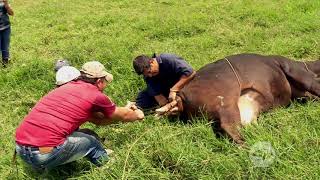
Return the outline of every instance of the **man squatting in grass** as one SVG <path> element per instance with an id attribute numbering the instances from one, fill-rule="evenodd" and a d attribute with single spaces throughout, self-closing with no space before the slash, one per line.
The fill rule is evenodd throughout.
<path id="1" fill-rule="evenodd" d="M 163 53 L 158 56 L 154 54 L 152 58 L 145 55 L 141 55 L 136 57 L 133 62 L 133 66 L 137 74 L 140 75 L 142 74 L 147 85 L 147 88 L 139 93 L 136 99 L 136 105 L 140 108 L 146 110 L 153 109 L 159 105 L 162 106 L 170 102 L 176 98 L 176 93 L 180 91 L 194 76 L 195 72 L 191 66 L 182 58 L 176 55 Z"/>
<path id="2" fill-rule="evenodd" d="M 11 28 L 10 24 L 9 15 L 13 16 L 14 14 L 13 10 L 12 9 L 7 0 L 0 0 L 0 45 L 2 56 L 2 63 L 4 67 L 8 64 L 9 60 L 9 50 L 10 40 Z"/>
<path id="3" fill-rule="evenodd" d="M 96 137 L 80 131 L 79 126 L 88 121 L 98 125 L 106 125 L 116 121 L 129 122 L 143 119 L 144 115 L 142 111 L 136 108 L 132 109 L 127 107 L 118 107 L 102 92 L 113 79 L 112 75 L 105 71 L 105 67 L 100 63 L 96 61 L 86 62 L 82 67 L 80 77 L 76 80 L 69 82 L 54 89 L 41 99 L 24 119 L 16 131 L 16 151 L 25 162 L 36 169 L 48 169 L 77 160 L 83 157 L 87 157 L 89 161 L 98 166 L 102 165 L 103 161 L 108 159 L 108 155 L 102 144 Z"/>

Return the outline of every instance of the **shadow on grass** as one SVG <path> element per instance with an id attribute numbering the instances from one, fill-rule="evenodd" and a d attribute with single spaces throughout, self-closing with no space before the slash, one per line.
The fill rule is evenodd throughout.
<path id="1" fill-rule="evenodd" d="M 227 138 L 231 141 L 233 141 L 232 140 L 228 138 L 224 131 L 222 129 L 217 119 L 209 120 L 208 116 L 204 114 L 203 116 L 197 117 L 188 118 L 187 116 L 181 116 L 179 117 L 175 116 L 171 116 L 167 117 L 168 122 L 173 124 L 176 123 L 180 123 L 186 125 L 191 125 L 199 123 L 202 124 L 207 124 L 209 129 L 210 127 L 212 130 L 212 135 L 221 140 Z"/>
<path id="2" fill-rule="evenodd" d="M 29 166 L 25 164 L 21 164 L 22 167 L 23 165 L 23 170 L 28 178 L 37 179 L 53 179 L 51 180 L 60 179 L 77 178 L 77 177 L 82 175 L 86 173 L 96 166 L 90 164 L 89 162 L 80 161 L 78 162 L 73 162 L 63 165 L 57 167 L 51 170 L 48 170 L 38 171 Z"/>

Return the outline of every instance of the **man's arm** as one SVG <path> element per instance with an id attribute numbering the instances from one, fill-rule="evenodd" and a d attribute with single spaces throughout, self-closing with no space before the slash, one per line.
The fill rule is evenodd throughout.
<path id="1" fill-rule="evenodd" d="M 176 96 L 176 93 L 180 91 L 184 86 L 192 80 L 196 73 L 194 70 L 189 76 L 184 76 L 186 75 L 181 76 L 180 80 L 171 88 L 170 89 L 169 97 L 168 98 L 170 102 L 174 100 L 175 100 Z"/>
<path id="2" fill-rule="evenodd" d="M 125 107 L 116 107 L 115 111 L 114 112 L 111 116 L 110 118 L 113 120 L 116 120 L 124 122 L 129 122 L 138 120 L 142 120 L 144 117 L 144 113 L 139 109 L 133 110 L 129 108 Z"/>
<path id="3" fill-rule="evenodd" d="M 159 105 L 161 106 L 165 105 L 168 101 L 167 97 L 166 97 L 162 94 L 161 93 L 161 85 L 159 83 L 155 82 L 150 78 L 146 78 L 148 79 L 145 79 L 145 81 L 147 85 L 147 90 L 149 95 L 153 96 Z"/>
<path id="4" fill-rule="evenodd" d="M 92 117 L 89 119 L 87 120 L 90 122 L 97 125 L 108 125 L 113 123 L 115 122 L 110 119 L 106 119 L 103 113 L 101 112 L 96 112 L 94 113 L 93 113 Z"/>
<path id="5" fill-rule="evenodd" d="M 8 14 L 12 16 L 14 15 L 14 13 L 12 9 L 7 0 L 3 0 L 5 8 L 6 8 Z"/>
<path id="6" fill-rule="evenodd" d="M 142 120 L 144 117 L 144 113 L 139 109 L 133 110 L 129 108 L 125 107 L 116 107 L 115 111 L 112 114 L 109 118 L 106 118 L 103 113 L 100 112 L 94 113 L 93 117 L 89 121 L 97 125 L 106 125 L 111 124 L 118 121 L 125 122 L 130 122 L 138 120 Z"/>
<path id="7" fill-rule="evenodd" d="M 197 73 L 194 71 L 188 76 L 184 76 L 186 75 L 181 76 L 180 80 L 171 88 L 170 87 L 170 91 L 174 91 L 178 92 L 179 91 L 189 82 L 190 82 L 195 75 Z"/>
<path id="8" fill-rule="evenodd" d="M 194 70 L 189 76 L 187 76 L 183 75 L 177 83 L 171 88 L 170 87 L 169 102 L 168 100 L 165 96 L 161 94 L 156 96 L 154 96 L 156 100 L 160 106 L 163 106 L 174 99 L 175 99 L 176 93 L 182 89 L 188 82 L 192 80 L 196 73 Z"/>
<path id="9" fill-rule="evenodd" d="M 161 95 L 154 96 L 154 97 L 160 106 L 162 106 L 168 103 L 168 100 L 164 95 L 160 94 Z"/>

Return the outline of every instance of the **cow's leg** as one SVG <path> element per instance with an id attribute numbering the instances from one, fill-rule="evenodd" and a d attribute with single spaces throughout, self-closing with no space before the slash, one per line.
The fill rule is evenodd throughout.
<path id="1" fill-rule="evenodd" d="M 281 67 L 286 76 L 288 76 L 290 80 L 289 79 L 290 83 L 296 83 L 303 88 L 303 90 L 307 91 L 311 93 L 320 97 L 320 83 L 318 83 L 316 79 L 312 73 L 307 71 L 299 66 L 293 65 L 295 64 L 290 64 L 286 62 L 285 62 L 281 64 Z"/>
<path id="2" fill-rule="evenodd" d="M 220 124 L 220 122 L 218 122 L 218 119 L 216 119 L 211 122 L 211 127 L 217 139 L 218 138 L 224 137 L 223 136 L 223 132 L 224 132 L 221 127 Z"/>
<path id="3" fill-rule="evenodd" d="M 234 141 L 239 144 L 243 144 L 244 141 L 243 140 L 240 134 L 239 129 L 241 126 L 241 121 L 239 109 L 236 103 L 234 103 L 234 104 L 222 107 L 221 108 L 219 112 L 220 121 L 221 123 L 220 125 L 223 131 Z"/>

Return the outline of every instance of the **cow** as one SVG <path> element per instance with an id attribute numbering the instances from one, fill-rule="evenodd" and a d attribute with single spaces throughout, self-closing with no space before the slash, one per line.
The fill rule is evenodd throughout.
<path id="1" fill-rule="evenodd" d="M 200 115 L 207 114 L 209 121 L 215 121 L 211 125 L 216 134 L 224 133 L 238 144 L 243 144 L 244 140 L 240 134 L 239 128 L 256 121 L 259 113 L 264 112 L 276 107 L 288 106 L 292 99 L 303 97 L 308 93 L 312 96 L 316 97 L 320 96 L 320 83 L 317 82 L 317 77 L 320 72 L 320 61 L 301 62 L 292 60 L 282 56 L 267 56 L 255 54 L 238 54 L 229 56 L 206 65 L 199 69 L 194 77 L 178 94 L 177 99 L 156 110 L 157 115 L 167 115 L 180 113 L 180 116 L 195 117 Z"/>

